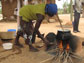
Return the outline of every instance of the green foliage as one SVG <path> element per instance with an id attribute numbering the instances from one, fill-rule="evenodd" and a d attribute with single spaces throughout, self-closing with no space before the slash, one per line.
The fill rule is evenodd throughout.
<path id="1" fill-rule="evenodd" d="M 0 15 L 2 13 L 2 9 L 1 2 L 0 0 Z"/>
<path id="2" fill-rule="evenodd" d="M 2 13 L 2 9 L 0 9 L 0 15 Z"/>
<path id="3" fill-rule="evenodd" d="M 64 11 L 62 12 L 70 13 L 70 8 L 71 4 L 66 2 L 64 2 L 63 7 Z"/>
<path id="4" fill-rule="evenodd" d="M 63 9 L 58 9 L 58 14 L 63 14 Z"/>
<path id="5" fill-rule="evenodd" d="M 71 4 L 66 5 L 68 6 L 67 10 L 69 14 L 71 12 L 70 8 L 71 9 L 70 5 L 71 7 Z"/>
<path id="6" fill-rule="evenodd" d="M 63 7 L 63 9 L 58 9 L 58 14 L 61 14 L 66 13 L 66 14 L 71 12 L 70 8 L 71 9 L 70 5 L 71 7 L 71 4 L 66 2 L 64 2 Z"/>

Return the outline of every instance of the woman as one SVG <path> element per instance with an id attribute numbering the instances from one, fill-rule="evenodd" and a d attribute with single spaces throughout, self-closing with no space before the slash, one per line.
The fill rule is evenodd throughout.
<path id="1" fill-rule="evenodd" d="M 40 26 L 46 14 L 51 17 L 55 15 L 57 15 L 57 5 L 55 4 L 39 4 L 35 5 L 27 5 L 21 8 L 19 13 L 20 15 L 20 26 L 18 28 L 17 34 L 15 42 L 15 45 L 17 45 L 21 47 L 23 46 L 19 43 L 19 38 L 20 36 L 24 37 L 25 41 L 26 44 L 29 45 L 29 50 L 32 51 L 39 51 L 31 45 L 33 44 L 31 43 L 35 43 L 36 33 L 38 36 L 39 37 L 43 40 L 45 44 L 48 44 L 48 41 L 45 39 L 44 38 L 39 31 Z M 33 28 L 33 24 L 32 20 L 36 20 L 35 28 L 34 26 Z M 58 18 L 59 20 L 59 17 Z"/>

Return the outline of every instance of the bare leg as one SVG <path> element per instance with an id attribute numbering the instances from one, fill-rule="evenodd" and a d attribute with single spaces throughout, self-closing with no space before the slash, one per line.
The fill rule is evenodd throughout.
<path id="1" fill-rule="evenodd" d="M 39 50 L 35 48 L 34 47 L 32 44 L 32 40 L 31 42 L 32 38 L 33 30 L 33 25 L 32 21 L 27 22 L 23 21 L 22 20 L 23 24 L 22 22 L 22 30 L 23 28 L 22 32 L 23 30 L 23 35 L 25 42 L 29 47 L 29 50 L 33 52 L 37 52 Z"/>
<path id="2" fill-rule="evenodd" d="M 18 30 L 17 35 L 15 39 L 15 45 L 20 46 L 18 47 L 23 47 L 22 43 L 21 45 L 19 41 L 20 36 L 24 35 L 23 34 L 20 30 L 19 32 Z"/>
<path id="3" fill-rule="evenodd" d="M 22 43 L 21 45 L 19 41 L 20 36 L 23 36 L 22 27 L 21 29 L 21 24 L 20 24 L 22 21 L 22 17 L 18 17 L 20 22 L 19 21 L 18 28 L 17 35 L 15 39 L 15 45 L 20 46 L 18 47 L 23 47 Z"/>
<path id="4" fill-rule="evenodd" d="M 40 51 L 39 50 L 35 48 L 34 47 L 32 44 L 31 38 L 32 40 L 32 35 L 27 36 L 27 34 L 25 38 L 25 42 L 28 46 L 29 44 L 29 51 L 36 52 Z"/>

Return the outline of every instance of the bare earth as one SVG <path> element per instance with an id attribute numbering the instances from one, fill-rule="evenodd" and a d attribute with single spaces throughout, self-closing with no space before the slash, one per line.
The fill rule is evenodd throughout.
<path id="1" fill-rule="evenodd" d="M 25 48 L 20 49 L 23 51 L 17 54 L 18 50 L 16 48 L 13 52 L 13 50 L 5 51 L 4 50 L 1 45 L 3 45 L 1 44 L 4 42 L 0 41 L 0 63 L 39 63 L 44 60 L 49 58 L 53 56 L 44 51 L 46 49 L 44 47 L 40 48 L 37 48 L 41 51 L 37 52 L 29 52 L 28 47 L 29 46 L 25 45 L 24 41 L 21 37 L 20 42 L 23 43 L 24 47 Z M 45 35 L 50 32 L 53 32 L 57 34 L 57 30 L 62 28 L 59 27 L 59 22 L 54 22 L 56 23 L 52 23 L 42 24 L 40 28 L 41 33 L 45 33 Z M 17 31 L 17 23 L 13 23 L 9 22 L 8 23 L 4 22 L 0 22 L 0 32 L 3 31 L 7 31 L 9 29 L 16 29 Z M 72 27 L 68 27 L 65 29 L 70 29 L 72 34 L 75 35 L 76 35 L 80 37 L 84 38 L 84 18 L 82 18 L 80 19 L 79 30 L 82 32 L 78 33 L 73 33 L 73 28 Z M 59 15 L 61 20 L 64 22 L 62 24 L 64 25 L 68 22 L 70 22 L 70 15 L 64 14 L 66 15 Z M 41 40 L 37 38 L 36 42 L 39 42 Z M 82 54 L 80 55 L 84 56 L 84 54 Z M 15 42 L 13 41 L 12 41 L 13 43 Z M 38 45 L 37 43 L 36 45 Z"/>

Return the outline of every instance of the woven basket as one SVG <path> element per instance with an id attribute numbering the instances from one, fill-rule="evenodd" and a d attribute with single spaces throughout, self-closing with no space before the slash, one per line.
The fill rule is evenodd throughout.
<path id="1" fill-rule="evenodd" d="M 14 32 L 0 32 L 0 38 L 3 39 L 11 39 L 15 38 L 14 34 L 16 33 Z"/>

